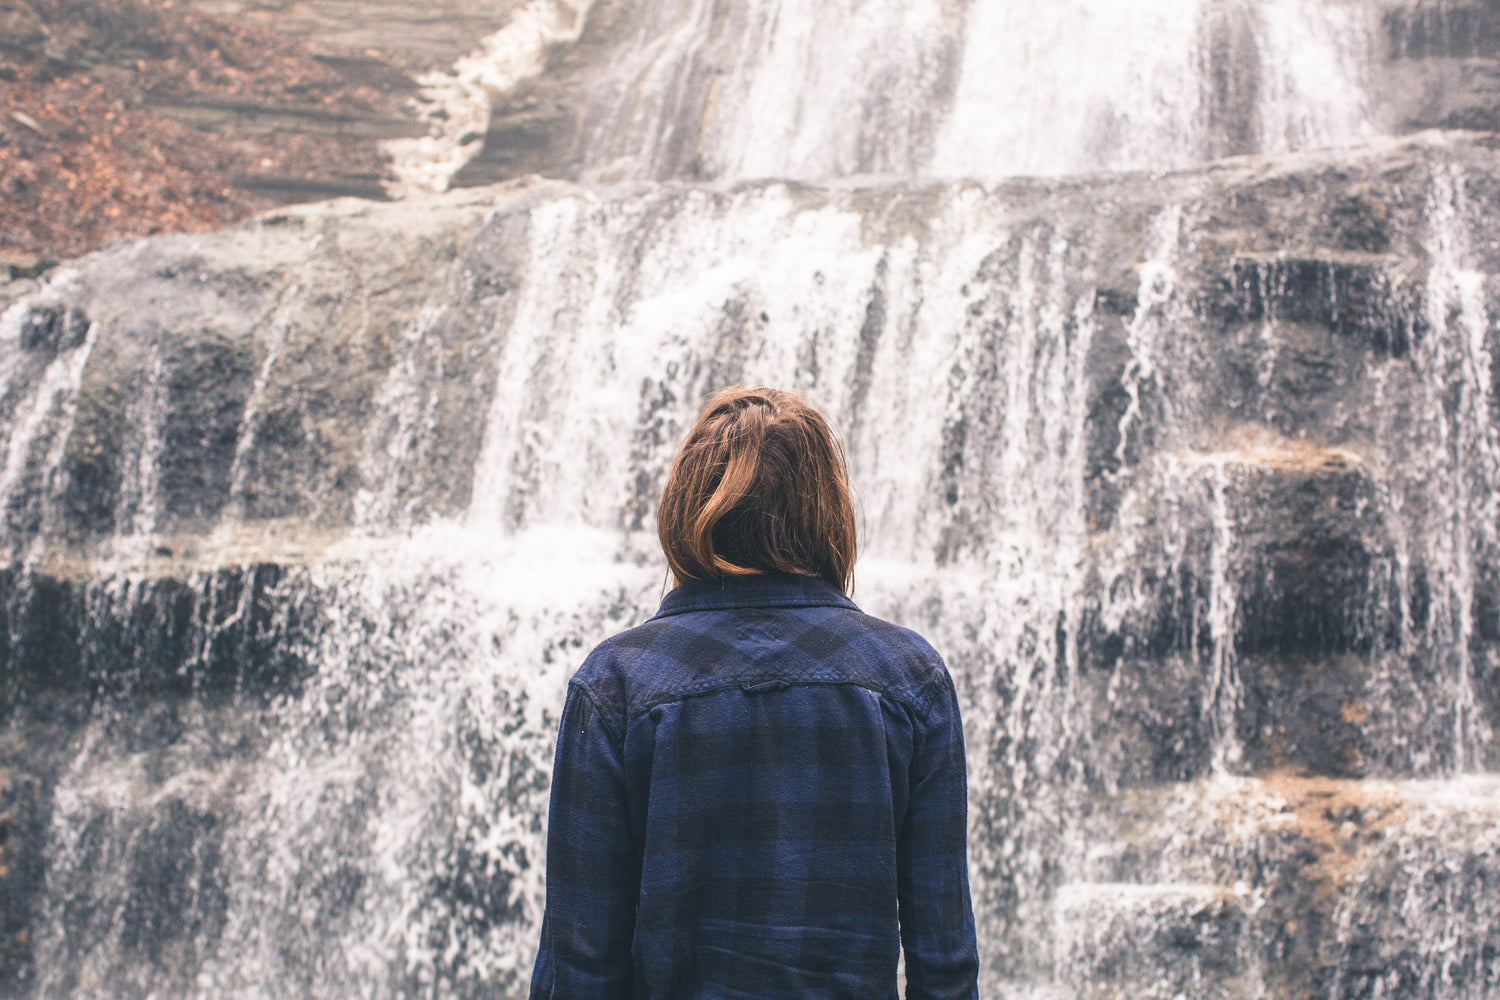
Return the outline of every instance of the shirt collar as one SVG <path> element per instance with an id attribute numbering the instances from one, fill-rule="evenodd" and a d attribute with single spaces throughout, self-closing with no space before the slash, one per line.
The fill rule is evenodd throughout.
<path id="1" fill-rule="evenodd" d="M 836 587 L 821 578 L 793 575 L 771 574 L 689 581 L 673 589 L 664 597 L 655 619 L 693 611 L 751 608 L 830 606 L 859 610 L 857 606 Z"/>

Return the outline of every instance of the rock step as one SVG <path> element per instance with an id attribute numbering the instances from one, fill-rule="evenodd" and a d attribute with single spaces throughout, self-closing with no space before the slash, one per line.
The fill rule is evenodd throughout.
<path id="1" fill-rule="evenodd" d="M 194 8 L 215 16 L 240 19 L 304 39 L 313 44 L 364 53 L 414 68 L 444 68 L 474 49 L 482 38 L 502 28 L 525 0 L 493 0 L 484 4 L 468 0 L 188 0 Z"/>
<path id="2" fill-rule="evenodd" d="M 1466 3 L 1456 3 L 1444 1 L 1439 3 L 1419 3 L 1410 7 L 1389 9 L 1384 18 L 1389 57 L 1393 59 L 1471 58 L 1500 55 L 1500 5 L 1491 0 Z"/>
<path id="3" fill-rule="evenodd" d="M 1474 775 L 1431 781 L 1343 781 L 1279 772 L 1259 778 L 1224 778 L 1130 793 L 1099 803 L 1086 822 L 1089 854 L 1074 879 L 1059 884 L 1051 905 L 1056 977 L 1083 1000 L 1317 996 L 1333 998 L 1392 996 L 1421 1000 L 1481 995 L 1500 968 L 1500 776 Z"/>
<path id="4" fill-rule="evenodd" d="M 1151 650 L 1130 622 L 1114 633 L 1085 616 L 1075 640 L 1078 666 L 1063 703 L 1035 705 L 1033 713 L 1066 713 L 1076 755 L 1093 788 L 1142 789 L 1165 783 L 1201 780 L 1220 767 L 1241 774 L 1283 769 L 1340 779 L 1439 773 L 1496 759 L 1496 747 L 1487 734 L 1500 726 L 1500 689 L 1491 678 L 1498 652 L 1489 648 L 1465 670 L 1452 656 L 1426 648 L 1313 655 L 1268 651 L 1220 656 L 1212 649 Z M 141 553 L 89 562 L 61 553 L 0 569 L 0 691 L 13 705 L 56 694 L 88 701 L 265 692 L 298 685 L 315 666 L 304 656 L 347 599 L 337 581 L 361 578 L 363 567 L 426 559 L 421 545 L 412 557 L 400 554 L 400 539 L 358 541 L 336 548 L 341 532 L 275 532 L 267 525 L 244 525 L 242 540 L 173 536 L 141 541 Z M 931 569 L 905 565 L 867 566 L 860 588 L 873 609 L 888 608 L 891 590 L 909 599 L 928 593 Z M 990 668 L 968 662 L 970 639 L 936 636 L 958 677 Z M 921 627 L 921 611 L 896 602 L 894 618 Z M 971 617 L 980 618 L 992 597 L 980 597 Z"/>
<path id="5" fill-rule="evenodd" d="M 1383 21 L 1386 65 L 1382 68 L 1384 98 L 1389 104 L 1384 116 L 1395 131 L 1413 131 L 1436 128 L 1493 131 L 1500 129 L 1500 106 L 1495 99 L 1500 90 L 1500 5 L 1493 0 L 1431 3 L 1420 0 L 1387 9 Z"/>
<path id="6" fill-rule="evenodd" d="M 1385 600 L 1373 592 L 1372 568 L 1389 557 L 1391 542 L 1378 497 L 1379 483 L 1371 464 L 1354 447 L 1321 445 L 1283 437 L 1270 428 L 1250 426 L 1216 437 L 1217 450 L 1160 452 L 1143 458 L 1124 478 L 1104 482 L 1104 488 L 1123 491 L 1110 500 L 1125 504 L 1117 512 L 1097 515 L 1130 526 L 1121 535 L 1110 529 L 1096 534 L 1091 546 L 1100 564 L 1121 565 L 1117 544 L 1132 546 L 1131 565 L 1144 566 L 1150 588 L 1158 592 L 1160 617 L 1152 624 L 1135 624 L 1145 648 L 1159 654 L 1191 647 L 1199 631 L 1190 613 L 1194 604 L 1232 596 L 1236 650 L 1243 653 L 1274 651 L 1315 655 L 1376 648 L 1385 642 L 1384 607 L 1372 610 L 1370 602 Z M 1140 544 L 1140 533 L 1160 541 L 1157 550 Z"/>
<path id="7" fill-rule="evenodd" d="M 269 29 L 300 40 L 313 50 L 313 57 L 352 83 L 401 98 L 417 95 L 416 75 L 448 68 L 457 59 L 473 51 L 485 37 L 505 26 L 522 3 L 516 0 L 479 4 L 466 0 L 290 0 L 188 0 L 193 8 L 210 16 Z M 333 141 L 368 160 L 370 151 L 381 141 L 427 136 L 430 126 L 416 114 L 374 115 L 336 108 L 188 98 L 178 95 L 147 100 L 149 105 L 164 116 L 194 129 L 232 136 L 280 135 Z M 288 204 L 342 197 L 387 200 L 385 178 L 367 172 L 343 173 L 332 163 L 307 175 L 240 173 L 226 178 L 235 187 Z"/>
<path id="8" fill-rule="evenodd" d="M 266 194 L 285 204 L 313 202 L 331 198 L 350 197 L 376 201 L 389 200 L 388 195 L 380 177 L 368 174 L 355 174 L 315 178 L 276 174 L 238 174 L 230 176 L 231 183 L 243 189 Z"/>
<path id="9" fill-rule="evenodd" d="M 1168 1000 L 1184 994 L 1205 1000 L 1247 996 L 1242 946 L 1253 906 L 1248 890 L 1205 884 L 1074 883 L 1059 886 L 1053 905 L 1053 928 L 1058 978 L 1075 990 L 1079 1000 Z"/>
<path id="10" fill-rule="evenodd" d="M 346 149 L 390 139 L 426 135 L 426 126 L 414 118 L 386 117 L 337 112 L 319 107 L 208 100 L 180 101 L 150 101 L 150 106 L 166 117 L 198 130 L 233 135 L 274 135 L 306 136 L 337 140 Z M 236 187 L 271 197 L 283 205 L 341 197 L 351 197 L 381 201 L 389 198 L 380 173 L 344 173 L 331 169 L 316 176 L 252 173 L 231 174 L 227 180 Z M 412 89 L 411 81 L 402 75 L 405 86 L 396 89 Z"/>
<path id="11" fill-rule="evenodd" d="M 149 102 L 149 106 L 167 117 L 194 128 L 254 135 L 281 133 L 315 136 L 354 141 L 372 141 L 426 135 L 426 126 L 413 118 L 386 117 L 334 111 L 322 107 L 272 104 L 249 101 L 209 100 L 174 101 L 157 99 Z"/>
<path id="12" fill-rule="evenodd" d="M 292 581 L 287 566 L 252 562 L 174 576 L 125 575 L 93 579 L 29 572 L 13 566 L 0 570 L 0 699 L 12 706 L 56 694 L 83 699 L 228 694 L 283 690 L 293 687 L 307 669 L 298 651 L 304 611 L 315 596 L 309 586 Z"/>
<path id="13" fill-rule="evenodd" d="M 1223 318 L 1245 322 L 1273 321 L 1316 324 L 1357 340 L 1377 351 L 1401 358 L 1426 330 L 1419 283 L 1404 273 L 1403 261 L 1399 256 L 1353 251 L 1310 254 L 1240 253 L 1232 259 L 1229 272 L 1209 294 L 1211 308 Z"/>
<path id="14" fill-rule="evenodd" d="M 1098 590 L 1097 615 L 1080 628 L 1081 701 L 1102 772 L 1127 785 L 1187 779 L 1207 774 L 1215 759 L 1241 773 L 1288 766 L 1337 777 L 1428 774 L 1491 760 L 1495 752 L 1485 734 L 1500 724 L 1500 693 L 1491 679 L 1500 661 L 1500 639 L 1491 610 L 1500 600 L 1491 574 L 1458 579 L 1440 552 L 1428 552 L 1419 538 L 1397 551 L 1398 514 L 1385 509 L 1375 464 L 1351 447 L 1324 447 L 1243 428 L 1214 452 L 1164 452 L 1141 467 L 1129 531 L 1092 538 L 1091 555 L 1101 577 L 1128 565 L 1121 582 Z M 1472 631 L 1466 650 L 1457 650 L 1450 631 L 1461 618 Z M 1123 610 L 1113 593 L 1131 595 Z"/>
<path id="15" fill-rule="evenodd" d="M 1336 778 L 1357 778 L 1373 775 L 1420 775 L 1458 766 L 1494 764 L 1497 751 L 1485 733 L 1494 730 L 1498 715 L 1494 693 L 1449 669 L 1445 675 L 1416 656 L 1340 657 L 1299 661 L 1270 656 L 1238 659 L 1218 677 L 1211 657 L 1123 658 L 1107 664 L 1089 647 L 1083 655 L 1077 700 L 1081 726 L 1087 726 L 1089 765 L 1102 781 L 1135 788 L 1156 782 L 1195 779 L 1212 772 L 1216 761 L 1239 774 L 1281 767 Z"/>

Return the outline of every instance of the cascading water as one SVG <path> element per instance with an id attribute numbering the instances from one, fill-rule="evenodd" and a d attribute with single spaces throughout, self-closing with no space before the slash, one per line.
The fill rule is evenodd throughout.
<path id="1" fill-rule="evenodd" d="M 392 162 L 392 177 L 387 186 L 391 194 L 400 198 L 414 193 L 446 191 L 456 173 L 477 153 L 492 111 L 491 94 L 510 91 L 543 72 L 550 48 L 578 40 L 592 0 L 532 0 L 513 12 L 510 24 L 484 39 L 476 51 L 458 61 L 449 71 L 424 74 L 418 81 L 422 88 L 417 108 L 429 127 L 429 135 L 385 141 L 382 146 Z"/>
<path id="2" fill-rule="evenodd" d="M 1229 2 L 1159 0 L 1149 3 L 1075 1 L 1044 5 L 978 3 L 969 8 L 962 73 L 929 169 L 943 176 L 1052 175 L 1102 169 L 1173 169 L 1225 155 L 1347 145 L 1372 136 L 1363 78 L 1375 28 L 1372 6 L 1363 3 Z"/>
<path id="3" fill-rule="evenodd" d="M 986 997 L 1480 998 L 1500 995 L 1493 727 L 1500 709 L 1495 356 L 1500 162 L 1484 136 L 1369 140 L 1380 6 L 1350 2 L 1096 5 L 670 3 L 598 3 L 585 24 L 517 20 L 536 47 L 488 46 L 534 77 L 539 106 L 555 76 L 578 94 L 571 176 L 636 178 L 620 187 L 534 179 L 377 206 L 348 201 L 281 212 L 219 234 L 119 243 L 8 299 L 0 319 L 0 489 L 9 562 L 0 574 L 5 722 L 0 734 L 0 995 L 24 998 L 523 996 L 540 912 L 551 742 L 566 681 L 592 643 L 651 614 L 667 580 L 654 537 L 654 500 L 677 440 L 710 387 L 755 379 L 806 389 L 844 428 L 865 529 L 854 597 L 868 610 L 920 629 L 946 656 L 963 700 L 971 779 L 971 857 Z M 1242 152 L 1286 153 L 1165 174 L 1105 173 L 1046 181 L 841 180 L 852 174 L 987 175 L 1178 167 Z M 583 74 L 571 59 L 609 43 L 621 54 Z"/>
<path id="4" fill-rule="evenodd" d="M 1179 169 L 1227 155 L 1348 146 L 1374 138 L 1388 118 L 1374 77 L 1384 51 L 1384 6 L 1374 0 L 1117 0 L 1022 4 L 998 0 L 832 0 L 811 5 L 760 0 L 726 6 L 702 0 L 646 0 L 600 7 L 572 53 L 559 58 L 553 87 L 547 81 L 502 89 L 489 143 L 469 146 L 472 177 L 513 177 L 531 171 L 586 180 L 786 178 L 815 181 L 860 175 L 1000 178 L 1123 169 Z M 513 76 L 505 55 L 496 78 Z"/>

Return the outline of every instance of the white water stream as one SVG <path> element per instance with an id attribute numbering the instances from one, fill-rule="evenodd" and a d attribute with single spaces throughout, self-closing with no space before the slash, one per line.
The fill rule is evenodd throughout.
<path id="1" fill-rule="evenodd" d="M 649 0 L 610 14 L 612 37 L 589 38 L 595 62 L 568 112 L 580 121 L 568 165 L 582 177 L 609 180 L 687 177 L 824 180 L 864 174 L 985 178 L 1184 168 L 1226 155 L 1350 147 L 1380 132 L 1372 89 L 1383 53 L 1382 4 L 1368 0 L 1065 0 L 1044 5 L 1001 0 L 833 0 L 814 4 L 761 0 L 727 6 L 704 0 Z M 576 42 L 581 18 L 551 0 L 537 0 L 447 75 L 427 80 L 439 137 L 390 143 L 400 179 L 395 190 L 443 190 L 460 167 L 478 153 L 490 109 L 539 73 L 548 47 Z"/>

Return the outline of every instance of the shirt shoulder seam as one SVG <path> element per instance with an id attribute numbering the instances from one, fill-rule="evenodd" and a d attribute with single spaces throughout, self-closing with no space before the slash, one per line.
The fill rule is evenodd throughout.
<path id="1" fill-rule="evenodd" d="M 613 743 L 618 744 L 623 743 L 623 733 L 617 732 L 616 728 L 602 707 L 597 696 L 586 684 L 576 679 L 570 682 L 570 687 L 574 687 L 588 703 L 591 708 Z"/>

